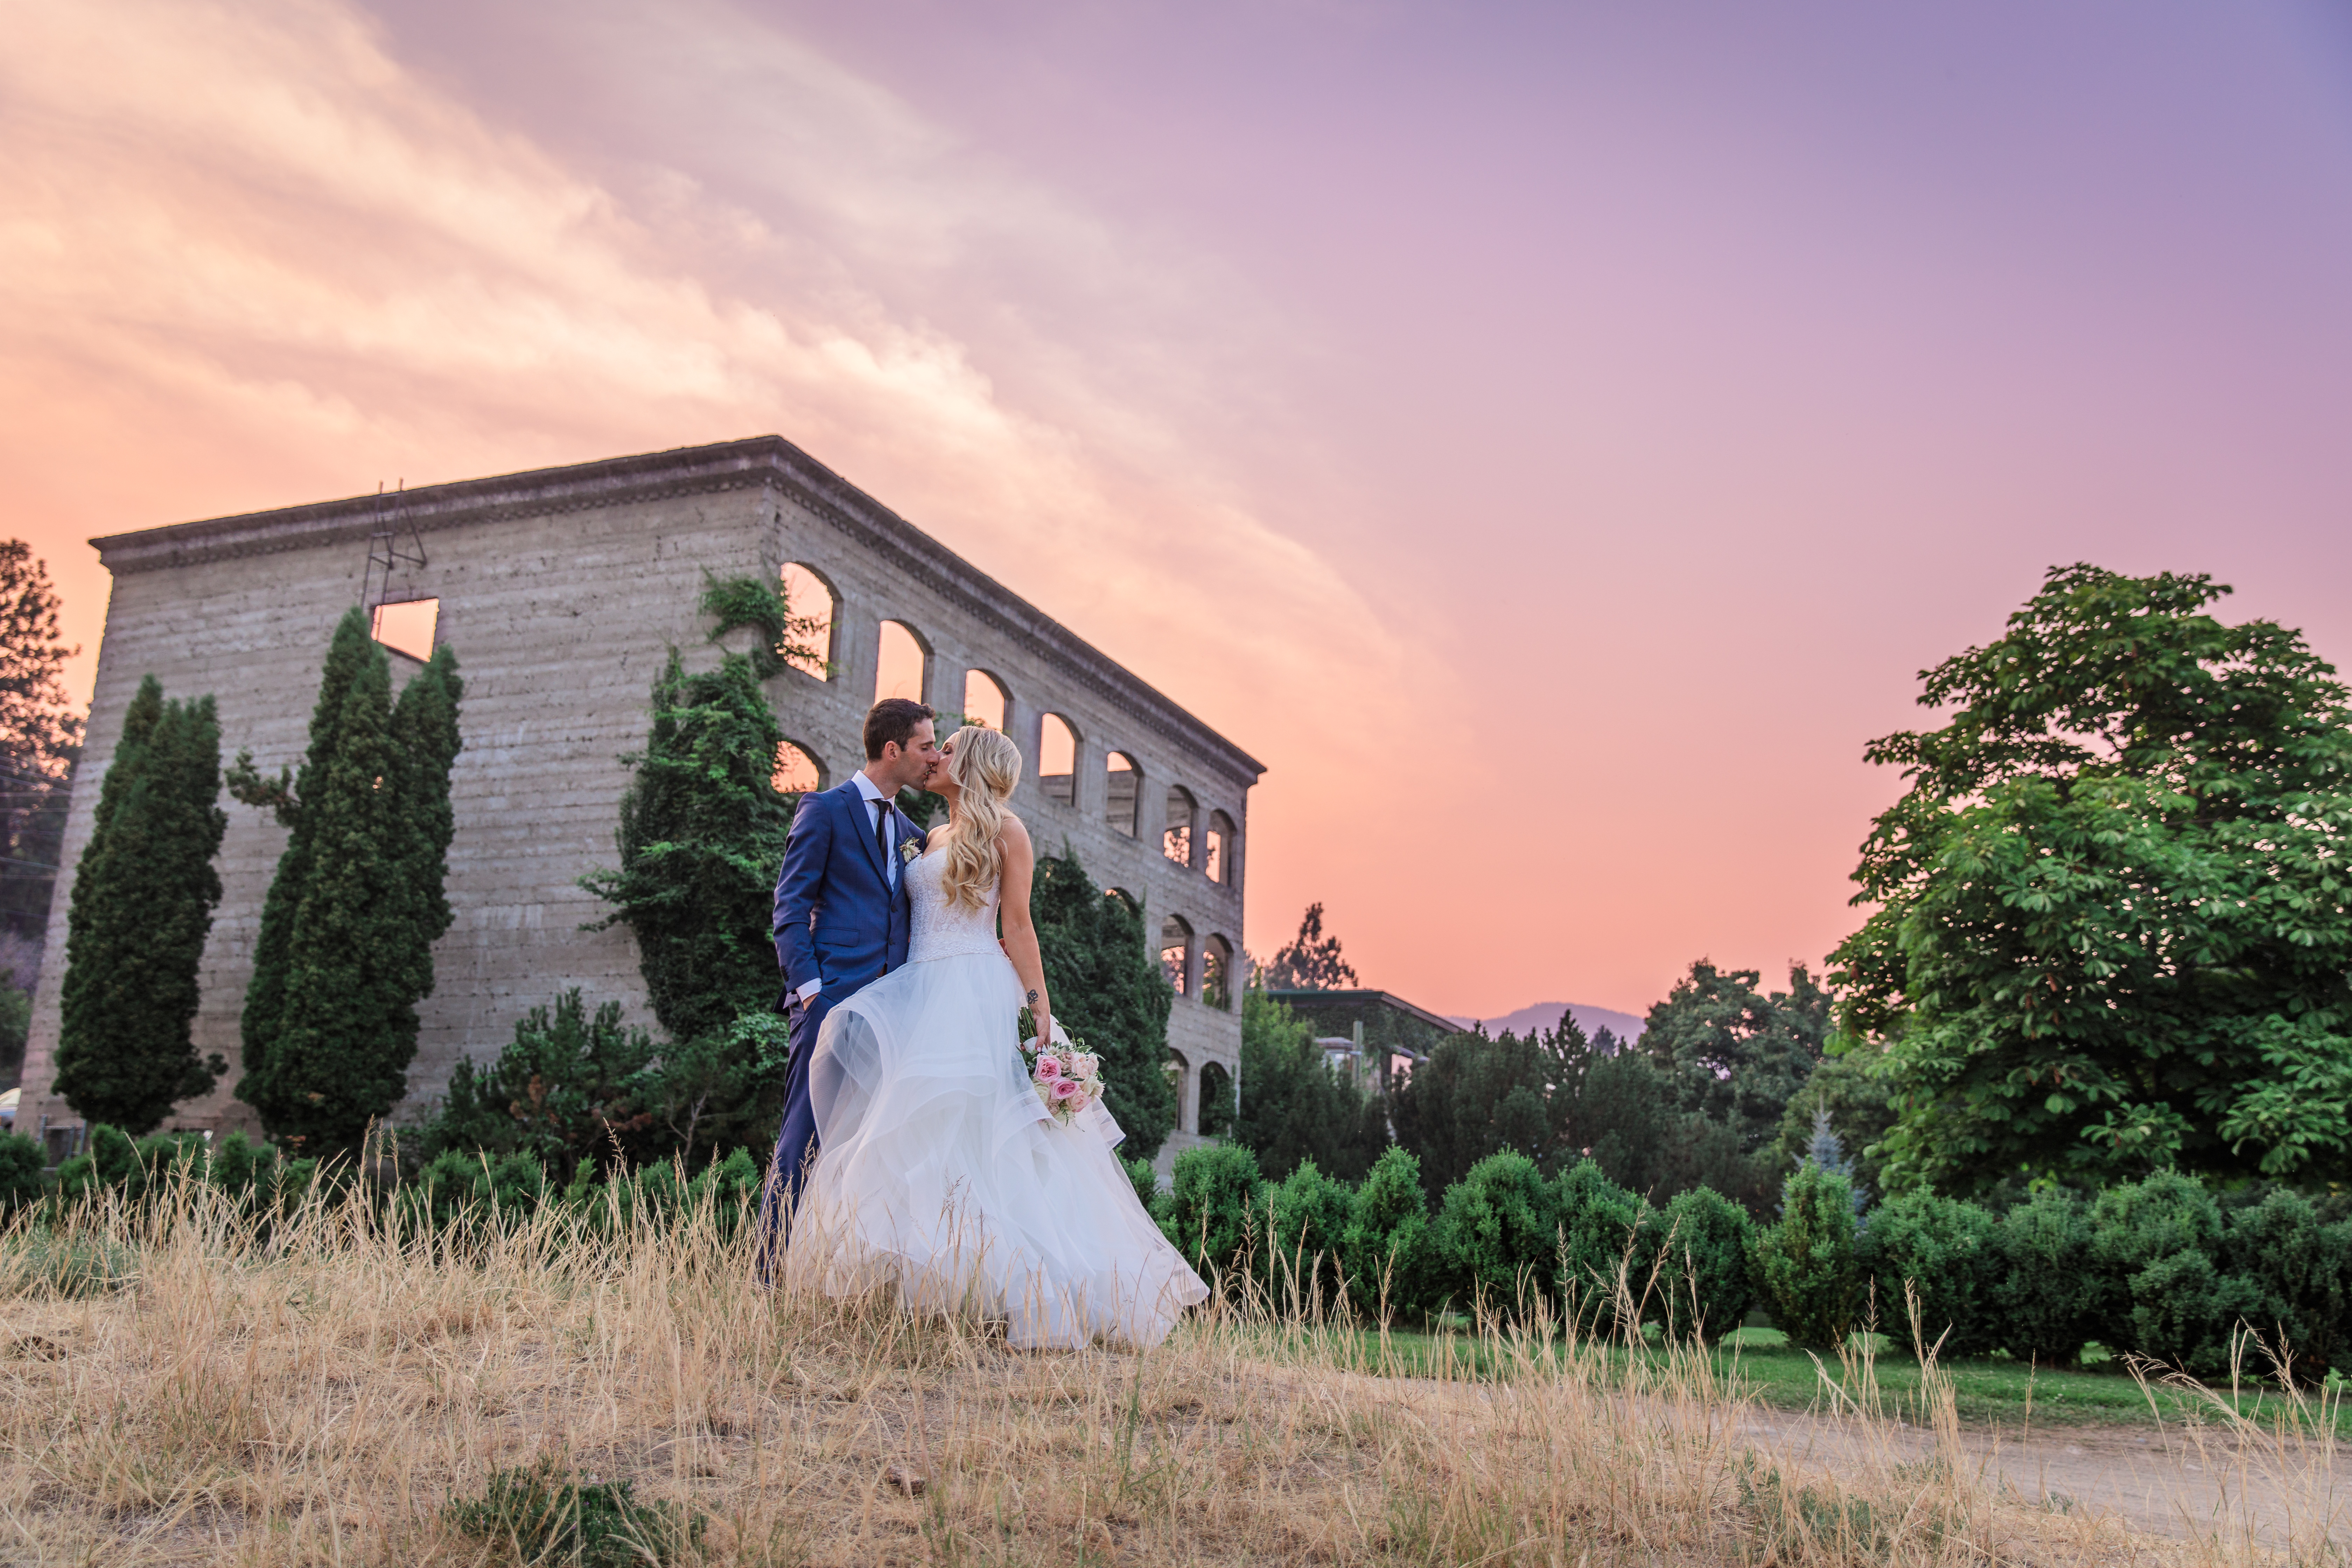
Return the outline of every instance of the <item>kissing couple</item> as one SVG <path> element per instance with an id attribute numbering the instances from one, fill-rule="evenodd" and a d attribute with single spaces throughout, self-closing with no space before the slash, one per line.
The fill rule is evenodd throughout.
<path id="1" fill-rule="evenodd" d="M 1003 1324 L 1013 1346 L 1155 1345 L 1207 1289 L 1145 1211 L 1112 1148 L 1122 1135 L 1105 1108 L 1064 1121 L 1049 1112 L 1032 1079 L 1017 1023 L 1024 1005 L 1036 1022 L 1038 1047 L 1061 1043 L 1029 904 L 1036 858 L 1029 832 L 1007 805 L 1024 770 L 1020 749 L 1002 732 L 971 724 L 939 741 L 931 707 L 896 697 L 877 702 L 864 720 L 865 767 L 840 785 L 800 800 L 776 889 L 772 927 L 793 1041 L 784 1110 L 763 1196 L 761 1261 L 796 1283 L 844 1296 L 891 1285 L 913 1311 L 974 1310 Z M 926 832 L 895 805 L 905 788 L 929 789 L 948 802 L 948 820 Z"/>

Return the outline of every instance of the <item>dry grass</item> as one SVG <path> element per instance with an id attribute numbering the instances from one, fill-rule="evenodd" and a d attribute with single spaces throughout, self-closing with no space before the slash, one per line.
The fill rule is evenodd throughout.
<path id="1" fill-rule="evenodd" d="M 1218 1302 L 1150 1354 L 1013 1352 L 982 1324 L 761 1289 L 710 1216 L 601 1237 L 551 1213 L 501 1236 L 421 1237 L 388 1234 L 360 1207 L 308 1210 L 263 1234 L 200 1185 L 142 1215 L 93 1207 L 52 1231 L 23 1224 L 0 1245 L 0 1550 L 8 1563 L 339 1564 L 521 1562 L 513 1543 L 463 1534 L 449 1505 L 482 1496 L 498 1471 L 540 1460 L 699 1512 L 707 1527 L 669 1553 L 679 1563 L 2240 1563 L 2262 1555 L 2226 1530 L 2203 1543 L 2152 1542 L 2101 1522 L 2003 1501 L 1962 1458 L 1948 1400 L 1930 1458 L 1857 1415 L 1846 1451 L 1809 1467 L 1752 1450 L 1748 1403 L 1699 1355 L 1656 1363 L 1490 1331 L 1507 1375 L 1474 1383 L 1368 1375 L 1334 1367 L 1333 1331 L 1269 1319 L 1263 1302 Z M 1351 1363 L 1381 1365 L 1376 1332 L 1341 1348 Z M 2290 1543 L 2297 1561 L 2343 1561 L 2317 1538 Z"/>

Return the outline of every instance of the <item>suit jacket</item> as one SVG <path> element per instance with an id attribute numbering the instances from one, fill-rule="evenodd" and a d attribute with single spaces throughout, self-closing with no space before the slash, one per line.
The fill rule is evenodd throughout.
<path id="1" fill-rule="evenodd" d="M 892 887 L 866 805 L 853 779 L 835 788 L 804 795 L 798 806 L 775 892 L 772 932 L 785 986 L 777 1009 L 787 1011 L 796 992 L 811 979 L 821 981 L 823 997 L 836 1002 L 906 962 L 909 934 L 907 865 L 902 860 L 896 888 Z M 919 830 L 894 806 L 888 814 L 893 857 L 909 841 L 921 841 Z"/>

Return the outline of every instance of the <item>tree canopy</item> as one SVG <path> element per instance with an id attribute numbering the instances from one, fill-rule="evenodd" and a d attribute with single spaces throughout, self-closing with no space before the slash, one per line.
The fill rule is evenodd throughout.
<path id="1" fill-rule="evenodd" d="M 1732 1130 L 1745 1150 L 1754 1152 L 1777 1137 L 1787 1105 L 1821 1061 L 1831 1021 L 1830 996 L 1802 964 L 1791 964 L 1789 992 L 1760 992 L 1759 971 L 1724 971 L 1702 958 L 1647 1015 L 1641 1043 L 1672 1079 L 1676 1104 Z"/>
<path id="2" fill-rule="evenodd" d="M 2230 590 L 2201 574 L 2131 577 L 2078 563 L 2053 570 L 1998 639 L 1923 672 L 1920 703 L 1948 715 L 1941 729 L 1895 733 L 1871 743 L 1868 760 L 1905 769 L 1909 791 L 1875 821 L 1854 877 L 1874 913 L 1832 957 L 1843 1031 L 1893 1090 L 1898 1117 L 1881 1149 L 1889 1184 L 1981 1188 L 2021 1173 L 2107 1183 L 2169 1165 L 2209 1174 L 2340 1181 L 2352 1174 L 2352 884 L 2345 856 L 2352 824 L 2352 749 L 2344 688 L 2296 632 L 2266 620 L 2226 625 L 2207 609 Z"/>
<path id="3" fill-rule="evenodd" d="M 1231 1128 L 1234 1141 L 1254 1151 L 1268 1180 L 1282 1181 L 1305 1160 L 1337 1180 L 1360 1181 L 1389 1144 L 1384 1101 L 1333 1072 L 1307 1022 L 1259 987 L 1244 992 L 1239 1105 Z M 1201 1125 L 1204 1134 L 1224 1130 L 1213 1121 L 1208 1099 L 1212 1063 L 1203 1067 Z"/>
<path id="4" fill-rule="evenodd" d="M 1359 983 L 1356 971 L 1342 957 L 1339 939 L 1323 935 L 1323 904 L 1318 900 L 1306 910 L 1297 937 L 1277 951 L 1265 967 L 1265 984 L 1273 989 L 1336 990 L 1356 987 Z"/>

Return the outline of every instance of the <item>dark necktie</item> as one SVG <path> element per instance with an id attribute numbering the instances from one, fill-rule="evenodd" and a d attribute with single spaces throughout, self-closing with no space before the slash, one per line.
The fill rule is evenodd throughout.
<path id="1" fill-rule="evenodd" d="M 887 827 L 890 807 L 887 800 L 877 800 L 876 834 L 877 847 L 883 860 L 887 882 L 891 880 L 889 869 L 890 847 Z"/>

